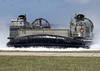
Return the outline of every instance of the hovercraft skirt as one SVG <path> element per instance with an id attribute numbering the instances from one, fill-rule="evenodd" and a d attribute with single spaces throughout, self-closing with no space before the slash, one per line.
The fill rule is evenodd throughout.
<path id="1" fill-rule="evenodd" d="M 66 48 L 69 47 L 78 47 L 76 48 L 81 47 L 83 47 L 85 45 L 84 42 L 72 39 L 72 38 L 65 37 L 53 35 L 41 34 L 39 35 L 35 35 L 25 36 L 10 40 L 7 44 L 7 46 L 20 47 L 24 47 L 37 46 L 58 46 Z"/>

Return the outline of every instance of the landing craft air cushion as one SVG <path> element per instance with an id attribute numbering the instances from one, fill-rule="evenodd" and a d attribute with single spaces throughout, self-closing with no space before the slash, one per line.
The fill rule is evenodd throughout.
<path id="1" fill-rule="evenodd" d="M 8 38 L 9 39 L 11 40 L 7 43 L 8 48 L 9 47 L 22 47 L 39 46 L 43 46 L 50 47 L 48 46 L 64 47 L 64 48 L 71 47 L 77 48 L 81 47 L 85 48 L 89 48 L 90 44 L 91 45 L 93 38 L 93 29 L 94 27 L 92 21 L 87 18 L 85 18 L 83 14 L 77 14 L 79 15 L 75 15 L 74 19 L 71 19 L 70 24 L 70 25 L 69 29 L 51 29 L 50 23 L 45 19 L 41 18 L 39 18 L 32 22 L 32 23 L 31 25 L 28 21 L 27 23 L 26 15 L 19 15 L 17 19 L 18 20 L 11 20 L 10 30 L 10 34 Z"/>

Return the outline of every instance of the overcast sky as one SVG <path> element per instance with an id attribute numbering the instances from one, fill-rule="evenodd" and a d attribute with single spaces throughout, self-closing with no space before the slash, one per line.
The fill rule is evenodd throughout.
<path id="1" fill-rule="evenodd" d="M 51 24 L 69 24 L 70 20 L 70 16 L 74 17 L 75 13 L 80 14 L 80 13 L 85 15 L 86 17 L 92 19 L 93 21 L 94 17 L 93 19 L 94 15 L 98 20 L 100 17 L 99 18 L 100 14 L 100 7 L 99 9 L 100 5 L 100 0 L 0 0 L 0 19 L 1 23 L 6 23 L 10 24 L 11 19 L 16 19 L 18 15 L 25 14 L 26 14 L 27 18 L 27 20 L 31 23 L 37 18 L 41 18 L 39 17 L 47 19 Z"/>

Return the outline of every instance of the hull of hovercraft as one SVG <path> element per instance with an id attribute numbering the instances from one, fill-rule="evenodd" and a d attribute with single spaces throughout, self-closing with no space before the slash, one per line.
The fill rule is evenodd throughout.
<path id="1" fill-rule="evenodd" d="M 12 39 L 7 43 L 8 48 L 9 47 L 13 47 L 11 46 L 16 47 L 25 47 L 38 46 L 48 46 L 46 47 L 53 46 L 57 46 L 60 47 L 58 46 L 66 48 L 69 47 L 77 47 L 75 48 L 84 47 L 85 46 L 85 42 L 81 41 L 66 37 L 51 35 L 41 34 L 43 35 L 39 34 L 41 35 L 37 35 L 23 36 L 18 38 Z"/>

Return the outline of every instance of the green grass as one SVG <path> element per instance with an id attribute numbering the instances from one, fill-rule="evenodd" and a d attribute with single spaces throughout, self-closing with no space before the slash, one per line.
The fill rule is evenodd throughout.
<path id="1" fill-rule="evenodd" d="M 43 56 L 45 57 L 41 56 L 0 56 L 0 71 L 100 71 L 100 57 L 67 57 L 61 56 L 63 57 L 56 57 L 52 56 L 48 57 L 50 56 L 47 57 Z"/>

